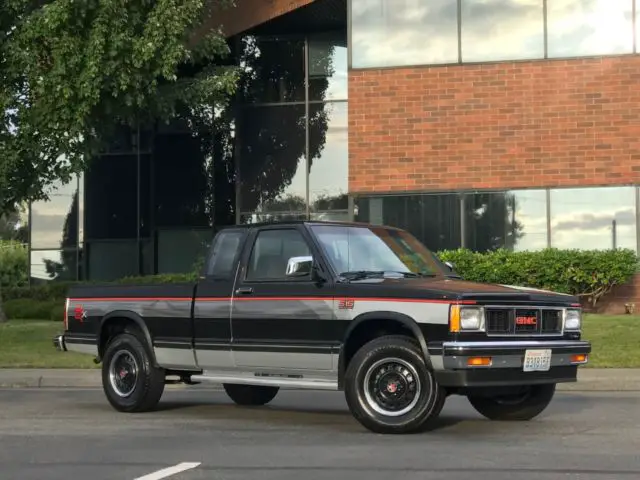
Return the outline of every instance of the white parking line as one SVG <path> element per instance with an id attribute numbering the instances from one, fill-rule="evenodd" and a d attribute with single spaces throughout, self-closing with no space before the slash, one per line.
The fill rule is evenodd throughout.
<path id="1" fill-rule="evenodd" d="M 201 462 L 184 462 L 174 466 L 159 470 L 135 479 L 133 480 L 158 480 L 163 479 L 176 474 L 195 468 L 201 464 Z"/>

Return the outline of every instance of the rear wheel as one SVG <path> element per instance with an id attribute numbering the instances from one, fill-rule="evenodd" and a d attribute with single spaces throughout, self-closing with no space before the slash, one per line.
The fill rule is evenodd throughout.
<path id="1" fill-rule="evenodd" d="M 232 401 L 239 405 L 250 406 L 250 405 L 257 406 L 265 405 L 275 398 L 279 390 L 279 387 L 232 384 L 223 384 L 223 388 Z"/>
<path id="2" fill-rule="evenodd" d="M 376 433 L 397 434 L 416 432 L 427 428 L 432 420 L 438 417 L 444 405 L 446 393 L 437 383 L 433 373 L 426 366 L 421 349 L 415 340 L 405 336 L 383 336 L 364 345 L 355 355 L 349 364 L 345 376 L 345 394 L 348 405 L 353 415 L 364 427 Z"/>
<path id="3" fill-rule="evenodd" d="M 102 383 L 105 394 L 112 407 L 119 411 L 126 412 L 142 412 L 154 409 L 158 403 L 163 393 L 165 384 L 165 370 L 154 367 L 143 339 L 134 332 L 127 332 L 119 334 L 111 340 L 107 346 L 103 359 L 102 372 Z"/>
<path id="4" fill-rule="evenodd" d="M 485 396 L 478 396 L 468 395 L 468 399 L 471 405 L 482 415 L 492 420 L 505 421 L 527 421 L 533 419 L 544 411 L 548 406 L 553 398 L 556 387 L 555 383 L 538 385 L 527 386 L 512 394 L 491 397 Z"/>

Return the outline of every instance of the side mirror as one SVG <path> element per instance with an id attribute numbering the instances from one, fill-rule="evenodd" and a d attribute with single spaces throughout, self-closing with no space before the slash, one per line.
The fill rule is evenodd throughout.
<path id="1" fill-rule="evenodd" d="M 302 277 L 310 275 L 312 271 L 313 265 L 313 256 L 299 256 L 297 257 L 291 257 L 288 261 L 285 274 L 288 277 Z"/>
<path id="2" fill-rule="evenodd" d="M 455 264 L 453 262 L 447 261 L 443 263 L 452 271 L 454 271 L 455 267 Z"/>

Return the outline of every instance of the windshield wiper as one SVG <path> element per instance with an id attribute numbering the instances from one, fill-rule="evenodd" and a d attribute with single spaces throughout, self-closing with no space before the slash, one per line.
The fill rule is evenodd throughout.
<path id="1" fill-rule="evenodd" d="M 421 273 L 387 270 L 383 271 L 363 270 L 353 271 L 342 272 L 338 275 L 348 280 L 356 280 L 370 278 L 374 278 L 383 276 L 387 273 L 402 275 L 406 278 L 407 277 L 411 278 L 431 276 L 435 276 L 435 274 L 427 273 Z"/>

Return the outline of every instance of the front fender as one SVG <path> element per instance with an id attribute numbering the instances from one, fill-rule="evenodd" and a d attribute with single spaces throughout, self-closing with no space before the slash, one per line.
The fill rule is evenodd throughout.
<path id="1" fill-rule="evenodd" d="M 420 347 L 424 357 L 427 368 L 433 369 L 433 367 L 428 349 L 426 340 L 423 334 L 415 320 L 409 316 L 401 313 L 389 311 L 378 311 L 364 313 L 354 318 L 347 329 L 340 349 L 338 365 L 338 383 L 339 389 L 342 389 L 345 370 L 346 370 L 345 359 L 343 352 L 351 335 L 358 326 L 368 321 L 376 321 L 385 320 L 398 323 L 407 328 L 412 332 Z"/>

